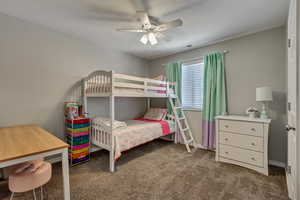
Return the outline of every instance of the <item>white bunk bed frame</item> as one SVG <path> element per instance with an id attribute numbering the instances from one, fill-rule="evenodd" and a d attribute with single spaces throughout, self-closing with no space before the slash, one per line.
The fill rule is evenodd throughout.
<path id="1" fill-rule="evenodd" d="M 177 84 L 164 81 L 121 74 L 114 73 L 113 71 L 103 71 L 99 70 L 92 73 L 88 76 L 82 80 L 82 86 L 83 102 L 84 106 L 85 116 L 88 117 L 87 108 L 87 99 L 90 97 L 109 97 L 109 108 L 110 126 L 103 124 L 92 124 L 91 139 L 93 144 L 109 151 L 109 168 L 111 172 L 115 172 L 115 158 L 114 154 L 115 144 L 115 138 L 112 123 L 115 119 L 115 97 L 140 97 L 147 98 L 147 107 L 150 108 L 150 98 L 177 98 L 174 92 Z M 126 88 L 135 90 L 137 89 L 141 92 L 132 94 L 128 93 L 121 93 L 116 91 L 121 88 Z M 166 119 L 174 121 L 175 125 L 175 130 L 177 130 L 177 126 L 175 121 L 175 117 L 171 115 L 167 115 Z M 161 93 L 161 91 L 166 91 L 165 93 Z"/>

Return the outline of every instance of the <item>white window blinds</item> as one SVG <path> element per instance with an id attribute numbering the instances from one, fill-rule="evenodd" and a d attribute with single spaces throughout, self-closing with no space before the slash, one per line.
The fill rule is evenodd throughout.
<path id="1" fill-rule="evenodd" d="M 182 69 L 182 105 L 184 109 L 193 109 L 200 110 L 202 109 L 203 99 L 203 87 L 204 67 L 204 63 L 199 61 L 199 62 L 191 64 L 183 64 Z"/>

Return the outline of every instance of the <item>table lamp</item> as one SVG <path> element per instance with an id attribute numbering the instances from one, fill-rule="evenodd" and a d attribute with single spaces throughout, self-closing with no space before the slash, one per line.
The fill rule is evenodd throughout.
<path id="1" fill-rule="evenodd" d="M 272 95 L 272 91 L 270 87 L 258 87 L 260 88 L 256 88 L 256 101 L 258 101 L 262 102 L 263 106 L 262 107 L 262 111 L 260 117 L 262 119 L 268 119 L 267 113 L 266 110 L 266 104 L 268 101 L 272 101 L 273 100 Z"/>

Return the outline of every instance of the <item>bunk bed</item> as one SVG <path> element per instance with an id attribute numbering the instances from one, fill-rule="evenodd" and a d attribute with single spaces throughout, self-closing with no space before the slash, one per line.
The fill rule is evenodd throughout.
<path id="1" fill-rule="evenodd" d="M 165 98 L 170 97 L 175 98 L 175 83 L 170 83 L 170 82 L 152 79 L 114 73 L 113 71 L 95 71 L 85 78 L 83 80 L 84 97 L 137 97 L 160 98 Z"/>
<path id="2" fill-rule="evenodd" d="M 150 98 L 167 98 L 172 99 L 176 98 L 175 90 L 176 84 L 166 81 L 145 78 L 114 73 L 113 71 L 95 71 L 82 80 L 82 89 L 84 109 L 86 117 L 88 117 L 87 109 L 88 111 L 88 98 L 97 97 L 105 97 L 109 98 L 109 123 L 105 123 L 100 120 L 92 120 L 91 137 L 92 144 L 109 151 L 109 168 L 112 173 L 115 169 L 115 162 L 121 154 L 121 152 L 163 136 L 169 135 L 177 130 L 176 116 L 170 115 L 165 115 L 163 122 L 168 123 L 169 131 L 164 131 L 161 122 L 138 120 L 125 121 L 128 125 L 127 127 L 117 128 L 114 127 L 115 117 L 115 97 L 140 97 L 147 98 L 147 107 L 150 108 Z"/>

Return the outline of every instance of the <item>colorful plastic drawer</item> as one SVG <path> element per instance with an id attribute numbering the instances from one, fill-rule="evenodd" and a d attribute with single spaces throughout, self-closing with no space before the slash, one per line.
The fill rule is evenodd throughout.
<path id="1" fill-rule="evenodd" d="M 72 124 L 72 123 L 75 124 L 81 124 L 84 123 L 82 124 L 89 123 L 90 123 L 90 119 L 84 119 L 72 120 L 66 119 L 66 122 Z"/>
<path id="2" fill-rule="evenodd" d="M 89 136 L 89 132 L 84 132 L 74 133 L 66 132 L 67 136 L 74 137 Z"/>
<path id="3" fill-rule="evenodd" d="M 82 162 L 85 161 L 89 160 L 89 156 L 86 156 L 84 157 L 72 160 L 72 164 L 74 165 Z"/>
<path id="4" fill-rule="evenodd" d="M 85 152 L 80 153 L 76 154 L 72 154 L 71 157 L 72 155 L 72 159 L 76 159 L 81 158 L 85 156 L 88 156 L 89 154 L 89 152 L 87 151 Z"/>
<path id="5" fill-rule="evenodd" d="M 71 153 L 74 154 L 81 153 L 87 151 L 89 151 L 89 147 L 85 147 L 87 148 L 83 148 L 78 150 L 72 150 Z"/>
<path id="6" fill-rule="evenodd" d="M 82 145 L 73 146 L 71 147 L 72 151 L 80 150 L 81 149 L 88 148 L 89 146 L 89 144 L 80 144 Z"/>
<path id="7" fill-rule="evenodd" d="M 87 127 L 90 127 L 90 123 L 80 124 L 74 124 L 66 123 L 66 127 L 75 129 Z"/>
<path id="8" fill-rule="evenodd" d="M 80 140 L 74 141 L 75 137 L 73 140 L 73 141 L 70 139 L 68 139 L 68 143 L 73 146 L 82 145 L 83 144 L 87 144 L 85 143 L 89 144 L 89 139 L 88 138 Z"/>
<path id="9" fill-rule="evenodd" d="M 87 131 L 89 131 L 89 127 L 84 127 L 86 128 L 80 128 L 74 129 L 70 128 L 66 128 L 67 132 L 72 133 L 89 132 Z"/>
<path id="10" fill-rule="evenodd" d="M 70 141 L 77 142 L 84 140 L 89 140 L 89 135 L 85 135 L 76 137 L 73 137 L 69 135 L 67 135 L 67 139 Z"/>

